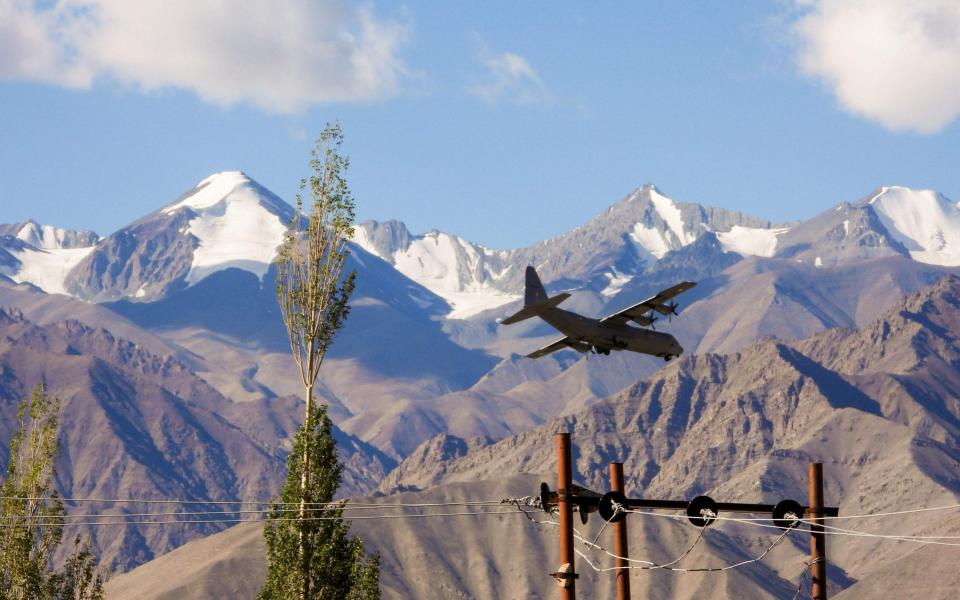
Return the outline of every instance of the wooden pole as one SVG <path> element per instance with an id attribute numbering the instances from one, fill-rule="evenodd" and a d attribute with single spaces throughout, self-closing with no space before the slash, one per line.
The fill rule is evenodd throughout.
<path id="1" fill-rule="evenodd" d="M 827 600 L 826 553 L 825 535 L 822 523 L 824 501 L 822 463 L 811 463 L 809 470 L 809 500 L 811 523 L 811 570 L 812 588 L 811 595 L 813 600 Z"/>
<path id="2" fill-rule="evenodd" d="M 569 576 L 564 580 L 565 584 L 561 589 L 561 600 L 575 600 L 576 596 L 575 589 L 576 580 L 575 576 L 572 505 L 568 500 L 568 495 L 572 493 L 572 457 L 570 433 L 556 433 L 557 473 L 558 477 L 557 490 L 559 517 L 560 547 L 560 558 L 561 564 L 569 564 Z"/>
<path id="3" fill-rule="evenodd" d="M 614 552 L 619 558 L 615 559 L 615 572 L 616 580 L 617 600 L 631 600 L 630 583 L 630 573 L 628 561 L 628 550 L 627 527 L 626 518 L 618 522 L 612 523 L 614 543 Z M 625 494 L 624 488 L 623 463 L 613 462 L 610 465 L 610 483 L 611 491 L 618 492 Z"/>

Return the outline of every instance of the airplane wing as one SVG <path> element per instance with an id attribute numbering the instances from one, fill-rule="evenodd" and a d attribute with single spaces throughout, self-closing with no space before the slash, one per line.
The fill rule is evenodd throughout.
<path id="1" fill-rule="evenodd" d="M 568 336 L 557 340 L 527 355 L 528 358 L 536 359 L 556 351 L 566 349 L 573 349 L 581 352 L 585 352 L 589 350 L 590 346 L 586 344 L 572 340 Z"/>
<path id="2" fill-rule="evenodd" d="M 668 315 L 674 312 L 675 307 L 666 303 L 671 299 L 695 286 L 695 282 L 684 281 L 661 291 L 654 296 L 618 312 L 603 318 L 600 322 L 612 322 L 625 324 L 629 321 L 633 321 L 642 326 L 650 326 L 655 320 L 655 316 L 647 316 L 652 310 L 664 315 Z"/>

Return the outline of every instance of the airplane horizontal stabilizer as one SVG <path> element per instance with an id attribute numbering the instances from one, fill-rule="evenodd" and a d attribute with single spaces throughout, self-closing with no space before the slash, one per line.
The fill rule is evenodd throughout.
<path id="1" fill-rule="evenodd" d="M 534 304 L 528 305 L 516 313 L 501 321 L 501 325 L 509 325 L 532 317 L 537 316 L 547 309 L 556 307 L 565 300 L 570 297 L 570 293 L 561 293 Z"/>

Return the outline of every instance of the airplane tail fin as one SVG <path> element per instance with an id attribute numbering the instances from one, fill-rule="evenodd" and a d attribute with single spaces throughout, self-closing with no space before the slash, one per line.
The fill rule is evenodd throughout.
<path id="1" fill-rule="evenodd" d="M 544 310 L 555 307 L 568 298 L 570 294 L 562 293 L 552 297 L 547 297 L 546 292 L 533 266 L 527 266 L 526 271 L 524 305 L 523 309 L 501 321 L 502 325 L 509 325 L 541 314 Z"/>
<path id="2" fill-rule="evenodd" d="M 533 306 L 548 299 L 544 288 L 534 267 L 532 266 L 527 266 L 525 276 L 525 307 Z"/>

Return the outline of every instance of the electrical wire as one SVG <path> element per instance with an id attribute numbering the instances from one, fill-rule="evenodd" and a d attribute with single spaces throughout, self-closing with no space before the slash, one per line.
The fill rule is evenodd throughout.
<path id="1" fill-rule="evenodd" d="M 811 561 L 804 561 L 804 568 L 801 573 L 797 588 L 792 600 L 797 600 L 802 592 L 806 578 L 810 571 L 813 565 L 824 561 L 824 557 L 819 557 Z"/>
<path id="2" fill-rule="evenodd" d="M 739 568 L 760 561 L 768 555 L 792 530 L 788 529 L 783 531 L 771 544 L 766 547 L 762 553 L 755 557 L 732 564 L 719 567 L 705 567 L 689 568 L 669 566 L 678 562 L 690 553 L 703 536 L 705 528 L 701 528 L 700 534 L 691 547 L 682 555 L 670 563 L 662 565 L 649 565 L 604 568 L 604 571 L 623 569 L 654 570 L 660 569 L 669 571 L 689 573 L 696 572 L 721 572 Z M 632 559 L 618 556 L 611 552 L 604 550 L 606 554 L 618 559 L 630 562 L 639 562 Z"/>
<path id="3" fill-rule="evenodd" d="M 821 519 L 827 519 L 831 520 L 842 519 L 849 519 L 872 518 L 892 516 L 897 516 L 907 514 L 929 512 L 933 511 L 952 510 L 960 509 L 960 504 L 953 504 L 953 505 L 896 511 L 879 513 L 852 515 L 822 516 Z"/>
<path id="4" fill-rule="evenodd" d="M 585 555 L 576 548 L 575 552 L 579 555 L 597 572 L 602 572 L 625 569 L 650 570 L 664 570 L 678 572 L 719 572 L 739 568 L 760 561 L 794 529 L 785 529 L 760 555 L 734 564 L 721 567 L 689 568 L 673 567 L 677 563 L 690 554 L 703 538 L 706 527 L 701 528 L 698 536 L 687 550 L 678 557 L 666 563 L 660 564 L 648 561 L 620 556 L 588 540 L 574 527 L 573 532 L 575 538 L 587 547 L 600 551 L 613 558 L 636 564 L 629 565 L 622 567 L 598 567 Z M 553 520 L 537 520 L 530 515 L 517 504 L 518 510 L 525 515 L 529 521 L 539 524 L 548 524 L 559 527 L 559 523 Z M 642 515 L 644 512 L 622 509 L 626 512 L 637 512 Z M 595 539 L 600 539 L 598 535 Z"/>
<path id="5" fill-rule="evenodd" d="M 230 515 L 249 514 L 300 513 L 300 507 L 292 507 L 290 508 L 277 508 L 228 510 L 191 511 L 146 512 L 136 513 L 91 513 L 79 514 L 67 513 L 49 518 L 64 519 L 93 518 L 120 518 L 143 517 Z M 305 509 L 304 513 L 321 513 L 339 510 L 344 511 L 347 506 L 330 506 L 326 507 L 309 507 Z M 384 508 L 392 509 L 421 508 L 416 506 L 406 505 L 381 505 L 377 506 L 370 506 L 354 507 L 358 510 L 374 510 Z M 13 514 L 0 518 L 0 523 L 4 519 L 12 519 L 25 518 L 24 515 Z M 500 504 L 493 505 L 482 505 L 491 508 Z M 474 508 L 481 508 L 481 506 L 474 506 Z"/>
<path id="6" fill-rule="evenodd" d="M 841 528 L 828 525 L 819 525 L 825 529 L 824 534 L 849 535 L 855 537 L 865 537 L 903 541 L 926 544 L 948 546 L 960 546 L 960 543 L 954 543 L 938 541 L 936 540 L 953 539 L 960 539 L 960 536 L 928 536 L 906 535 L 879 534 Z"/>
<path id="7" fill-rule="evenodd" d="M 88 498 L 36 497 L 0 496 L 0 500 L 39 501 L 52 500 L 58 500 L 65 503 L 118 503 L 177 504 L 226 505 L 239 505 L 278 506 L 287 505 L 300 507 L 301 502 L 275 502 L 270 500 L 262 501 L 228 501 L 173 499 L 159 499 L 155 500 L 147 499 Z M 503 504 L 502 500 L 469 501 L 432 503 L 363 503 L 340 500 L 329 502 L 311 502 L 303 503 L 307 506 L 338 506 L 342 505 L 348 507 L 377 507 L 392 506 L 415 507 L 468 506 Z"/>
<path id="8" fill-rule="evenodd" d="M 494 515 L 517 514 L 516 510 L 501 510 L 499 511 L 469 511 L 438 513 L 427 513 L 376 515 L 368 515 L 332 517 L 277 518 L 273 519 L 255 518 L 242 518 L 230 519 L 226 518 L 208 519 L 141 520 L 137 521 L 122 520 L 110 521 L 85 521 L 65 522 L 59 517 L 23 517 L 27 523 L 0 523 L 0 529 L 44 524 L 51 525 L 99 526 L 120 525 L 151 525 L 236 523 L 251 522 L 298 522 L 302 521 L 361 520 L 377 520 L 440 517 Z"/>
<path id="9" fill-rule="evenodd" d="M 907 534 L 901 535 L 878 534 L 841 528 L 816 522 L 810 519 L 798 519 L 797 522 L 813 526 L 819 526 L 824 528 L 823 535 L 844 535 L 854 537 L 866 537 L 910 542 L 920 544 L 929 544 L 945 546 L 960 546 L 960 542 L 952 543 L 936 540 L 946 540 L 955 539 L 960 540 L 960 536 L 920 536 Z M 719 515 L 713 518 L 719 521 L 735 522 L 764 528 L 781 529 L 780 525 L 773 525 L 770 519 L 754 519 L 734 517 L 724 517 Z M 629 513 L 653 517 L 667 518 L 674 520 L 683 520 L 687 518 L 680 515 L 630 509 Z"/>
<path id="10" fill-rule="evenodd" d="M 283 503 L 270 500 L 213 500 L 177 499 L 111 498 L 56 497 L 64 503 L 122 503 L 181 504 L 230 505 L 291 505 L 300 506 L 300 502 Z M 822 516 L 818 518 L 823 520 L 874 518 L 878 517 L 897 516 L 907 514 L 960 509 L 960 503 L 942 506 L 876 513 L 868 513 L 852 515 Z M 514 499 L 432 503 L 398 503 L 393 506 L 416 506 L 420 507 L 439 506 L 461 506 L 502 504 L 506 500 Z M 34 501 L 55 499 L 51 497 L 34 497 L 0 496 L 0 500 L 11 500 Z M 307 506 L 336 506 L 346 501 L 308 502 Z M 358 507 L 362 506 L 379 507 L 388 505 L 383 503 L 371 503 L 347 502 L 347 506 Z M 744 518 L 739 521 L 769 521 L 769 518 Z M 518 499 L 523 501 L 536 499 L 536 497 L 529 496 Z"/>
<path id="11" fill-rule="evenodd" d="M 623 569 L 627 568 L 650 569 L 664 569 L 668 570 L 674 565 L 690 554 L 702 539 L 705 531 L 705 527 L 701 528 L 699 534 L 690 547 L 682 554 L 678 557 L 666 563 L 660 564 L 649 561 L 621 557 L 600 546 L 596 543 L 599 539 L 600 535 L 605 528 L 619 512 L 630 512 L 619 504 L 614 503 L 614 514 L 608 519 L 604 523 L 593 542 L 588 542 L 580 535 L 578 531 L 574 530 L 575 536 L 588 547 L 601 551 L 613 558 L 642 564 L 644 566 L 636 567 L 616 567 L 603 569 L 603 571 Z"/>
<path id="12" fill-rule="evenodd" d="M 191 500 L 183 499 L 169 499 L 157 500 L 130 498 L 72 498 L 55 498 L 66 503 L 142 504 L 175 505 L 242 506 L 265 506 L 270 508 L 196 511 L 147 512 L 112 514 L 97 513 L 67 514 L 56 517 L 31 517 L 34 522 L 49 522 L 80 525 L 210 523 L 231 523 L 260 521 L 265 514 L 300 512 L 300 502 Z M 388 516 L 371 515 L 365 517 L 349 515 L 349 511 L 401 510 L 411 508 L 455 507 L 490 508 L 504 504 L 511 504 L 525 514 L 522 506 L 540 508 L 539 496 L 494 500 L 421 503 L 357 503 L 341 501 L 305 503 L 310 513 L 338 510 L 343 513 L 342 519 L 383 518 Z M 926 536 L 907 534 L 881 534 L 842 528 L 807 519 L 799 519 L 802 524 L 821 526 L 823 535 L 840 535 L 946 546 L 960 546 L 960 544 L 944 540 L 960 540 L 960 536 Z M 914 513 L 960 509 L 960 504 L 880 513 L 818 518 L 822 520 L 896 516 Z M 770 523 L 770 518 L 749 518 L 718 516 L 716 520 L 734 522 L 768 528 L 780 528 Z M 390 518 L 401 518 L 427 516 L 453 516 L 477 514 L 506 514 L 514 511 L 439 513 L 415 515 L 394 515 Z M 683 515 L 620 508 L 626 512 L 676 520 L 685 520 Z M 0 500 L 36 501 L 55 499 L 51 497 L 26 497 L 4 496 Z M 179 519 L 175 517 L 201 517 L 214 515 L 238 515 L 238 518 Z M 593 542 L 581 540 L 586 543 L 595 545 L 609 520 L 598 533 Z M 262 518 L 239 518 L 240 515 L 257 515 Z M 175 520 L 157 520 L 168 518 L 173 516 Z M 9 526 L 0 521 L 0 527 Z M 7 519 L 16 519 L 22 517 L 12 516 Z M 309 519 L 325 519 L 314 516 Z"/>
<path id="13" fill-rule="evenodd" d="M 800 520 L 801 523 L 805 523 L 809 525 L 819 525 L 825 529 L 819 533 L 826 535 L 876 538 L 910 542 L 923 545 L 924 544 L 946 546 L 960 546 L 960 543 L 952 543 L 935 541 L 938 536 L 930 536 L 930 538 L 923 536 L 897 535 L 876 534 L 872 533 L 853 530 L 844 529 L 822 524 L 818 524 L 807 520 Z M 771 524 L 764 524 L 749 520 L 736 518 L 717 518 L 720 520 L 738 522 L 758 527 L 779 529 L 779 526 Z M 953 539 L 952 535 L 945 539 Z M 652 513 L 640 513 L 643 514 L 654 514 Z"/>

